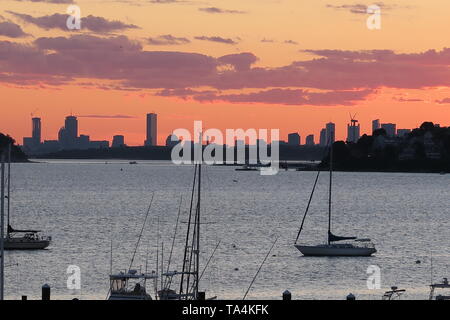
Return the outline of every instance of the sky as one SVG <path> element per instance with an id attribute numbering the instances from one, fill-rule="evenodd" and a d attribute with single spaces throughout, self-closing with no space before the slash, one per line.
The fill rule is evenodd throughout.
<path id="1" fill-rule="evenodd" d="M 164 145 L 165 138 L 176 128 L 193 129 L 193 120 L 203 120 L 203 128 L 234 129 L 280 129 L 280 138 L 285 140 L 289 132 L 299 132 L 303 143 L 306 135 L 314 134 L 317 142 L 320 129 L 329 121 L 337 123 L 337 138 L 346 139 L 346 125 L 354 113 L 361 124 L 361 133 L 370 133 L 372 119 L 396 123 L 398 128 L 415 128 L 426 120 L 450 127 L 450 47 L 448 38 L 450 5 L 449 0 L 393 0 L 389 1 L 313 0 L 65 0 L 2 0 L 0 8 L 0 131 L 13 136 L 20 144 L 23 137 L 31 135 L 31 116 L 42 117 L 43 139 L 56 139 L 59 128 L 63 126 L 65 116 L 72 114 L 78 116 L 80 134 L 89 134 L 92 140 L 111 140 L 113 135 L 124 134 L 127 145 L 143 145 L 145 138 L 145 113 L 158 113 L 158 143 Z M 67 28 L 67 8 L 75 4 L 81 12 L 81 30 Z M 380 9 L 381 29 L 369 29 L 367 7 L 376 4 Z"/>

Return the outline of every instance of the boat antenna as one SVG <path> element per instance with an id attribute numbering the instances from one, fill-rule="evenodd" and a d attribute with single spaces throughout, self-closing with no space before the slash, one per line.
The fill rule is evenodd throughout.
<path id="1" fill-rule="evenodd" d="M 430 249 L 430 262 L 431 268 L 430 273 L 431 283 L 429 284 L 433 284 L 433 258 L 432 249 Z"/>
<path id="2" fill-rule="evenodd" d="M 131 269 L 133 264 L 138 247 L 144 230 L 145 228 L 146 222 L 150 212 L 154 197 L 154 193 L 152 193 L 152 195 L 150 203 L 147 210 L 143 225 L 141 230 L 135 247 L 130 264 L 129 270 Z"/>
<path id="3" fill-rule="evenodd" d="M 113 240 L 111 237 L 110 252 L 110 274 L 112 274 L 113 270 Z"/>
<path id="4" fill-rule="evenodd" d="M 255 275 L 248 288 L 243 298 L 243 300 L 245 300 L 250 290 L 253 285 L 253 284 L 262 268 L 270 254 L 276 243 L 278 239 L 278 236 L 273 243 L 269 251 L 262 262 L 258 269 L 256 274 Z"/>
<path id="5" fill-rule="evenodd" d="M 202 272 L 199 279 L 201 280 L 208 266 L 216 252 L 221 242 L 222 241 L 219 241 L 216 246 L 207 262 L 203 270 L 202 271 Z"/>

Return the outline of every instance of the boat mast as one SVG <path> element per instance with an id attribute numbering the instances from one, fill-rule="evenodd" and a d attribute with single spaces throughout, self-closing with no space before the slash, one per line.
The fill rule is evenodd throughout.
<path id="1" fill-rule="evenodd" d="M 196 267 L 195 274 L 196 280 L 195 293 L 195 297 L 196 301 L 198 299 L 199 285 L 199 269 L 200 247 L 200 225 L 201 209 L 200 211 L 201 205 L 201 172 L 202 168 L 201 161 L 203 160 L 200 160 L 199 167 L 198 188 L 197 214 L 197 217 L 196 222 L 197 220 L 196 240 L 197 244 L 196 245 L 196 252 L 195 250 L 196 258 Z M 201 144 L 201 140 L 200 138 L 200 142 Z"/>
<path id="2" fill-rule="evenodd" d="M 7 236 L 9 239 L 9 234 L 10 216 L 10 196 L 11 186 L 10 188 L 11 182 L 11 160 L 12 144 L 10 143 L 8 147 L 8 176 L 7 181 L 8 181 L 7 200 Z"/>
<path id="3" fill-rule="evenodd" d="M 329 180 L 329 207 L 328 232 L 328 244 L 330 244 L 331 223 L 332 203 L 332 188 L 333 168 L 333 143 L 331 139 L 334 133 L 332 132 L 331 131 L 330 138 L 330 150 L 329 169 L 330 173 Z"/>
<path id="4" fill-rule="evenodd" d="M 0 251 L 1 255 L 0 268 L 0 300 L 4 300 L 4 217 L 5 183 L 4 178 L 5 180 L 5 155 L 3 151 L 1 154 L 1 167 L 0 196 L 1 197 L 0 204 L 0 224 L 1 228 L 0 233 Z"/>

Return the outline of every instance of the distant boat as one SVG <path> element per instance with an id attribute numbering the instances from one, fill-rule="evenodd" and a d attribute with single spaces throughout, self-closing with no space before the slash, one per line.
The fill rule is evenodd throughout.
<path id="1" fill-rule="evenodd" d="M 8 175 L 7 182 L 8 180 L 7 191 L 7 233 L 4 239 L 4 250 L 38 250 L 47 248 L 51 242 L 51 237 L 40 236 L 39 233 L 42 231 L 36 230 L 19 230 L 13 229 L 10 223 L 10 217 L 11 183 L 11 144 L 8 151 Z"/>
<path id="2" fill-rule="evenodd" d="M 136 161 L 132 161 L 128 163 L 131 165 L 135 165 L 138 164 Z"/>
<path id="3" fill-rule="evenodd" d="M 259 170 L 258 167 L 256 167 L 248 165 L 242 165 L 244 166 L 235 169 L 235 171 L 257 171 Z"/>
<path id="4" fill-rule="evenodd" d="M 317 183 L 320 174 L 320 170 L 318 171 L 311 195 L 294 245 L 303 255 L 308 256 L 370 256 L 377 251 L 370 239 L 359 239 L 356 237 L 346 237 L 334 235 L 331 230 L 332 214 L 332 192 L 333 170 L 333 146 L 331 143 L 330 148 L 329 171 L 329 187 L 328 210 L 328 240 L 326 244 L 312 245 L 301 245 L 297 243 L 302 230 Z M 341 241 L 345 241 L 354 240 L 351 242 L 341 243 Z"/>

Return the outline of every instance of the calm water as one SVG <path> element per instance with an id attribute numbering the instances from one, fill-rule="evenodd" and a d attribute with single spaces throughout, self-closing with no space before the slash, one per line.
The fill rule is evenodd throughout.
<path id="1" fill-rule="evenodd" d="M 281 236 L 249 294 L 250 299 L 279 299 L 284 289 L 290 289 L 294 299 L 343 299 L 350 291 L 360 299 L 379 299 L 384 291 L 393 285 L 407 289 L 406 297 L 410 299 L 427 299 L 432 268 L 434 280 L 450 275 L 450 242 L 449 223 L 450 175 L 386 173 L 336 173 L 334 199 L 334 233 L 341 235 L 354 235 L 373 238 L 379 252 L 372 258 L 318 258 L 304 257 L 292 246 L 314 179 L 314 172 L 281 171 L 277 176 L 262 176 L 255 172 L 237 172 L 227 167 L 207 167 L 204 171 L 203 196 L 202 255 L 205 263 L 217 243 L 222 241 L 200 285 L 210 295 L 223 299 L 241 299 L 251 280 L 275 238 Z M 6 252 L 6 297 L 17 300 L 22 295 L 38 298 L 43 283 L 52 285 L 54 298 L 104 299 L 108 290 L 111 238 L 113 242 L 113 271 L 127 268 L 152 195 L 154 200 L 135 264 L 135 268 L 155 270 L 158 228 L 161 234 L 160 241 L 164 243 L 164 258 L 168 257 L 180 198 L 184 197 L 182 222 L 186 220 L 193 170 L 191 166 L 175 166 L 168 162 L 141 162 L 136 166 L 123 161 L 50 161 L 44 163 L 14 165 L 12 213 L 14 228 L 36 228 L 44 230 L 54 238 L 48 250 L 36 252 Z M 312 244 L 325 241 L 327 221 L 327 177 L 325 173 L 321 178 L 301 240 Z M 81 267 L 82 291 L 68 291 L 66 270 L 70 264 Z M 381 290 L 367 290 L 366 271 L 369 265 L 378 265 L 381 269 Z M 171 269 L 181 270 L 183 238 L 186 224 L 181 223 Z"/>

